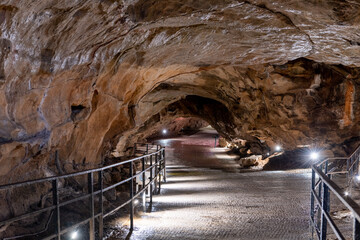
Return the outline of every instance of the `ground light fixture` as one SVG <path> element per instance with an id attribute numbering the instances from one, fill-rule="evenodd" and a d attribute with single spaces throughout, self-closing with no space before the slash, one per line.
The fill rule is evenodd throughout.
<path id="1" fill-rule="evenodd" d="M 73 231 L 70 236 L 70 239 L 77 239 L 78 237 L 78 231 Z"/>
<path id="2" fill-rule="evenodd" d="M 317 152 L 311 152 L 310 154 L 310 158 L 313 160 L 317 160 L 319 157 L 319 153 Z"/>
<path id="3" fill-rule="evenodd" d="M 347 192 L 346 190 L 344 193 L 345 196 L 348 196 L 349 194 L 348 190 Z"/>
<path id="4" fill-rule="evenodd" d="M 167 134 L 167 130 L 165 129 L 163 129 L 162 132 L 164 135 Z"/>
<path id="5" fill-rule="evenodd" d="M 275 151 L 277 151 L 278 152 L 282 150 L 280 149 L 282 149 L 280 145 L 276 145 L 275 147 Z"/>
<path id="6" fill-rule="evenodd" d="M 357 181 L 360 181 L 360 175 L 358 175 L 355 177 Z"/>

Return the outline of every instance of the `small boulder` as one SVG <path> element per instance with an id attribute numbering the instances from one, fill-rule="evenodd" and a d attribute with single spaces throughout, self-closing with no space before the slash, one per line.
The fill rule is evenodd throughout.
<path id="1" fill-rule="evenodd" d="M 247 168 L 252 166 L 256 166 L 260 164 L 259 163 L 262 159 L 262 155 L 253 155 L 248 157 L 242 158 L 240 159 L 240 163 L 241 167 Z"/>

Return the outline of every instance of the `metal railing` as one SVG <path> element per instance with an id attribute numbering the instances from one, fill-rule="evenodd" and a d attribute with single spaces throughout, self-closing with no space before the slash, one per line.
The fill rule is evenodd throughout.
<path id="1" fill-rule="evenodd" d="M 134 200 L 139 197 L 143 192 L 145 198 L 146 190 L 151 204 L 153 194 L 159 193 L 161 188 L 161 180 L 166 181 L 165 149 L 158 145 L 140 144 L 135 144 L 134 149 L 134 158 L 99 168 L 69 174 L 10 184 L 0 186 L 0 191 L 10 191 L 15 189 L 38 184 L 51 183 L 52 201 L 52 205 L 16 216 L 0 222 L 0 227 L 13 224 L 13 223 L 33 218 L 47 212 L 51 212 L 48 224 L 53 225 L 52 232 L 46 229 L 39 233 L 31 234 L 25 239 L 44 239 L 48 240 L 53 239 L 63 239 L 73 230 L 83 227 L 88 230 L 88 237 L 83 238 L 92 240 L 97 239 L 103 239 L 104 233 L 103 219 L 111 215 L 120 209 L 129 206 L 130 214 L 130 231 L 132 231 L 134 226 Z M 89 201 L 88 211 L 89 217 L 69 226 L 62 226 L 61 217 L 61 208 L 84 200 Z M 80 176 L 87 177 L 87 194 L 68 200 L 61 201 L 62 197 L 60 192 L 59 183 Z M 103 198 L 105 193 L 124 184 L 128 184 L 129 198 L 119 205 L 105 212 Z M 118 167 L 126 167 L 129 169 L 128 178 L 104 187 L 104 173 Z M 9 237 L 3 239 L 17 239 L 21 236 Z M 143 156 L 137 156 L 142 147 Z M 141 170 L 136 169 L 135 165 L 141 165 Z M 97 175 L 97 182 L 93 177 Z M 137 185 L 141 186 L 136 190 Z M 137 180 L 140 180 L 138 185 Z M 20 237 L 24 238 L 24 235 Z"/>
<path id="2" fill-rule="evenodd" d="M 314 239 L 314 232 L 319 240 L 326 240 L 328 235 L 328 226 L 330 226 L 333 232 L 338 239 L 346 239 L 344 236 L 344 232 L 340 231 L 339 227 L 331 216 L 330 213 L 330 192 L 334 196 L 349 210 L 353 217 L 352 234 L 353 239 L 360 239 L 360 206 L 347 194 L 350 194 L 333 181 L 333 177 L 336 175 L 346 175 L 346 188 L 351 187 L 353 180 L 359 169 L 360 145 L 349 158 L 328 158 L 312 165 L 311 199 L 310 213 L 311 231 L 311 238 Z"/>

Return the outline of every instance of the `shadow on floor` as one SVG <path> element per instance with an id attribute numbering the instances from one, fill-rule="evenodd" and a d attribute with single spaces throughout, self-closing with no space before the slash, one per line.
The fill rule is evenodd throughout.
<path id="1" fill-rule="evenodd" d="M 267 171 L 284 170 L 299 169 L 310 168 L 313 163 L 309 158 L 309 150 L 307 149 L 298 149 L 291 151 L 287 151 L 285 152 L 281 155 L 270 158 L 268 163 L 264 166 L 263 170 Z"/>

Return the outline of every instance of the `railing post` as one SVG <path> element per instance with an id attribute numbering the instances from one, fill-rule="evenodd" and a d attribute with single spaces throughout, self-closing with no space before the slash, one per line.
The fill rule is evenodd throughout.
<path id="1" fill-rule="evenodd" d="M 354 168 L 353 161 L 354 163 L 353 158 L 353 156 L 351 156 L 350 159 L 350 166 L 349 173 L 350 177 L 349 175 L 349 181 L 352 181 L 353 171 L 353 166 Z"/>
<path id="2" fill-rule="evenodd" d="M 157 171 L 158 165 L 158 153 L 156 153 L 155 156 L 155 166 L 154 164 L 155 169 L 154 176 L 155 174 L 154 179 L 155 179 L 154 182 L 155 189 L 153 190 L 155 190 L 155 194 L 157 194 L 158 189 L 157 188 L 158 180 L 158 176 L 157 172 L 159 171 Z"/>
<path id="3" fill-rule="evenodd" d="M 134 152 L 133 156 L 136 156 L 137 146 L 136 142 L 135 144 L 134 142 Z"/>
<path id="4" fill-rule="evenodd" d="M 144 178 L 146 178 L 145 169 L 146 168 L 145 163 L 145 157 L 143 157 L 142 160 L 142 184 L 143 194 L 142 198 L 143 204 L 143 210 L 145 213 L 146 209 L 146 190 L 144 190 L 145 188 L 146 183 L 146 179 Z"/>
<path id="5" fill-rule="evenodd" d="M 167 178 L 166 173 L 166 162 L 165 153 L 165 149 L 162 150 L 163 162 L 163 179 L 165 183 L 166 181 L 166 176 Z"/>
<path id="6" fill-rule="evenodd" d="M 159 194 L 161 190 L 161 178 L 162 170 L 161 172 L 162 164 L 162 154 L 160 149 L 160 152 L 158 156 L 158 161 L 156 169 L 157 169 L 158 183 L 159 187 L 158 185 L 158 191 L 157 193 Z"/>
<path id="7" fill-rule="evenodd" d="M 360 154 L 357 154 L 357 165 L 356 163 L 357 169 L 357 173 L 359 170 L 359 164 Z"/>
<path id="8" fill-rule="evenodd" d="M 325 213 L 327 213 L 329 208 L 329 192 L 328 187 L 324 181 L 322 183 L 323 187 L 322 200 L 322 207 L 321 222 L 320 239 L 322 240 L 326 240 L 327 232 L 327 220 L 325 216 Z M 327 174 L 328 162 L 326 162 L 325 166 L 324 173 Z"/>
<path id="9" fill-rule="evenodd" d="M 134 195 L 133 190 L 133 162 L 130 162 L 130 179 L 131 177 L 130 182 L 130 199 L 131 197 L 130 206 L 130 231 L 133 231 L 133 224 L 134 226 L 133 222 L 134 212 L 133 197 L 133 193 Z"/>
<path id="10" fill-rule="evenodd" d="M 321 178 L 318 179 L 322 182 L 320 184 L 319 182 L 318 189 L 318 197 L 321 198 L 322 198 L 322 192 L 323 182 Z M 320 165 L 320 169 L 323 173 L 323 165 Z"/>
<path id="11" fill-rule="evenodd" d="M 359 240 L 360 238 L 360 225 L 359 221 L 355 218 L 354 217 L 353 232 L 353 240 Z"/>
<path id="12" fill-rule="evenodd" d="M 314 197 L 313 193 L 315 193 L 315 173 L 314 169 L 312 169 L 312 173 L 311 188 L 311 203 L 310 212 L 311 220 L 312 222 L 310 223 L 311 231 L 311 239 L 313 239 L 314 235 L 314 225 L 313 227 L 314 221 L 314 205 L 315 207 L 314 201 Z"/>
<path id="13" fill-rule="evenodd" d="M 99 220 L 99 238 L 102 239 L 103 239 L 103 172 L 101 169 L 99 172 L 99 186 L 100 190 L 99 203 L 99 209 L 100 213 Z"/>
<path id="14" fill-rule="evenodd" d="M 89 172 L 91 173 L 88 173 L 88 192 L 90 195 L 90 216 L 91 216 L 89 224 L 89 239 L 91 240 L 95 240 L 95 230 L 94 207 L 94 198 L 93 191 L 94 193 L 93 184 L 93 172 Z"/>
<path id="15" fill-rule="evenodd" d="M 147 143 L 146 146 L 146 154 L 148 154 L 149 148 L 147 147 L 149 147 Z"/>
<path id="16" fill-rule="evenodd" d="M 142 173 L 143 171 L 142 176 L 142 189 L 144 189 L 146 184 L 146 181 L 145 176 L 146 178 L 145 169 L 145 157 L 143 157 L 142 160 Z"/>
<path id="17" fill-rule="evenodd" d="M 57 206 L 56 207 L 55 212 L 56 229 L 57 237 L 58 240 L 61 240 L 61 236 L 60 234 L 61 230 L 60 219 L 60 209 L 59 204 L 58 187 L 58 180 L 56 177 L 56 179 L 52 181 L 52 185 L 53 199 L 53 205 Z"/>
<path id="18" fill-rule="evenodd" d="M 347 162 L 347 168 L 346 166 L 347 174 L 347 181 L 349 181 L 349 157 L 346 162 Z"/>
<path id="19" fill-rule="evenodd" d="M 43 182 L 51 183 L 52 187 L 52 200 L 51 215 L 49 231 L 51 230 L 51 236 L 45 237 L 60 240 L 64 237 L 63 235 L 69 235 L 69 231 L 75 228 L 89 228 L 89 237 L 85 233 L 84 239 L 94 240 L 98 238 L 103 239 L 104 236 L 103 229 L 104 208 L 103 203 L 104 179 L 104 169 L 109 169 L 126 163 L 117 163 L 117 164 L 88 171 L 81 171 L 76 173 L 63 175 L 49 179 L 50 178 L 43 178 L 25 182 L 20 182 L 12 184 L 0 185 L 1 189 L 5 189 Z M 143 186 L 141 190 L 145 193 L 146 186 L 147 162 L 150 156 L 150 183 L 150 203 L 152 203 L 153 187 L 155 182 L 155 191 L 157 187 L 157 181 L 159 181 L 159 193 L 161 188 L 161 180 L 166 178 L 165 165 L 165 150 L 162 148 L 155 153 L 141 157 L 142 163 L 142 184 Z M 87 188 L 88 194 L 79 197 L 75 197 L 69 201 L 62 200 L 60 202 L 59 185 L 60 179 L 66 179 L 81 175 L 85 181 L 87 174 Z M 86 218 L 84 221 L 73 225 L 60 223 L 66 220 L 64 215 L 62 221 L 60 214 L 61 210 L 60 206 L 64 206 L 81 200 L 89 199 L 89 203 L 85 200 L 86 204 L 89 208 L 89 214 L 85 214 Z M 139 176 L 133 171 L 138 169 L 134 165 L 134 161 L 141 158 L 135 158 L 130 161 L 130 178 L 125 181 L 130 181 L 130 230 L 133 231 L 134 227 L 134 194 L 138 193 L 137 189 L 134 189 L 134 185 L 137 186 L 134 176 Z M 47 209 L 41 209 L 41 210 L 14 217 L 3 221 L 2 224 L 9 224 L 43 212 Z M 122 207 L 122 204 L 104 215 L 106 216 L 110 215 Z M 111 189 L 125 182 L 121 182 L 104 189 Z M 94 180 L 94 172 L 98 173 L 98 181 Z M 149 146 L 147 143 L 145 151 L 149 152 Z M 153 162 L 153 155 L 155 158 L 155 165 Z M 150 150 L 154 150 L 151 145 Z M 136 143 L 134 147 L 136 152 Z M 164 169 L 164 175 L 161 174 Z M 158 144 L 156 149 L 159 149 Z"/>
<path id="20" fill-rule="evenodd" d="M 152 200 L 153 188 L 153 182 L 152 184 L 153 176 L 153 170 L 152 159 L 153 155 L 151 155 L 150 158 L 150 204 L 152 204 Z"/>

